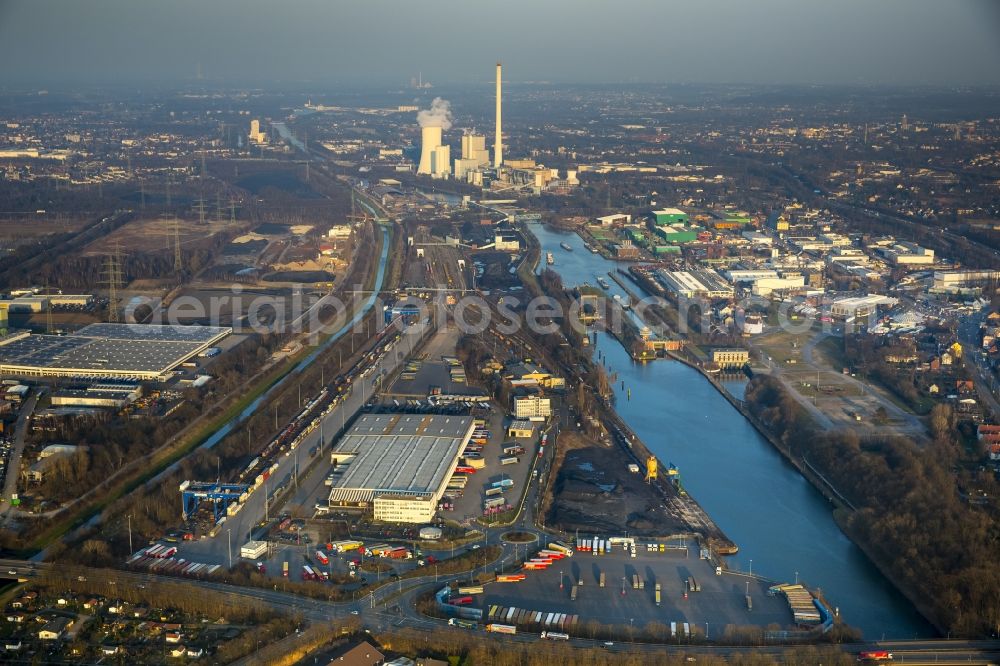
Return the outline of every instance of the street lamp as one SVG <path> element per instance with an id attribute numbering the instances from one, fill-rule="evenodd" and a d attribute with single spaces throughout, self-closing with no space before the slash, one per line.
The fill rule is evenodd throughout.
<path id="1" fill-rule="evenodd" d="M 749 575 L 752 576 L 752 561 L 753 563 L 752 557 L 749 561 Z"/>

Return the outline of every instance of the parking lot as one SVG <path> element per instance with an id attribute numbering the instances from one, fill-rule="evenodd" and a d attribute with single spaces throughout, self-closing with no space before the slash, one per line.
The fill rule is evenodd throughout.
<path id="1" fill-rule="evenodd" d="M 540 437 L 537 427 L 533 437 L 513 440 L 506 437 L 506 424 L 511 420 L 504 416 L 502 409 L 496 408 L 486 418 L 490 436 L 487 444 L 482 446 L 481 454 L 485 465 L 473 474 L 468 475 L 468 482 L 460 497 L 451 493 L 454 498 L 454 510 L 441 513 L 444 517 L 465 524 L 477 517 L 483 516 L 485 493 L 492 484 L 504 478 L 514 482 L 503 494 L 506 504 L 516 506 L 519 502 L 526 485 L 531 479 L 531 467 L 537 456 L 538 441 Z M 516 445 L 524 449 L 524 453 L 513 456 L 504 456 L 503 448 Z M 516 457 L 518 462 L 510 464 L 501 464 L 500 460 L 506 457 Z"/>
<path id="2" fill-rule="evenodd" d="M 486 608 L 493 604 L 541 611 L 577 614 L 581 624 L 594 620 L 602 624 L 629 625 L 639 628 L 651 622 L 669 624 L 687 622 L 704 632 L 706 623 L 721 632 L 726 625 L 748 626 L 791 625 L 793 615 L 783 597 L 768 596 L 768 583 L 731 573 L 716 574 L 715 566 L 709 561 L 699 559 L 697 545 L 689 542 L 687 551 L 647 552 L 641 541 L 635 559 L 617 546 L 608 554 L 577 553 L 569 558 L 557 561 L 544 571 L 526 571 L 527 579 L 519 583 L 496 583 L 488 586 L 483 601 Z M 688 577 L 694 577 L 701 590 L 684 595 Z M 655 582 L 661 583 L 661 606 L 655 604 Z M 643 580 L 644 589 L 633 589 L 633 574 Z M 572 587 L 579 582 L 576 601 L 571 600 Z M 748 588 L 752 601 L 752 610 L 747 609 L 746 598 Z M 599 586 L 601 573 L 605 574 L 605 588 Z"/>

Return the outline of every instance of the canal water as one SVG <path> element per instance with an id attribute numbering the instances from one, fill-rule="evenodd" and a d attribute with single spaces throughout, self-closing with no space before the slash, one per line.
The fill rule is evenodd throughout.
<path id="1" fill-rule="evenodd" d="M 634 363 L 616 339 L 598 332 L 595 352 L 616 376 L 617 411 L 662 463 L 677 465 L 683 485 L 741 550 L 738 555 L 728 559 L 731 568 L 751 571 L 772 579 L 791 582 L 797 579 L 812 588 L 820 588 L 833 606 L 838 607 L 845 621 L 863 631 L 867 639 L 932 637 L 934 630 L 839 530 L 832 518 L 831 506 L 698 372 L 681 363 L 661 360 L 643 364 Z M 595 277 L 620 266 L 588 251 L 579 237 L 531 223 L 529 227 L 541 244 L 543 254 L 550 251 L 556 260 L 552 268 L 561 274 L 565 285 L 596 284 Z M 739 395 L 742 383 L 729 384 L 730 390 Z M 625 294 L 611 281 L 611 293 Z M 572 253 L 559 246 L 565 242 L 573 248 Z"/>

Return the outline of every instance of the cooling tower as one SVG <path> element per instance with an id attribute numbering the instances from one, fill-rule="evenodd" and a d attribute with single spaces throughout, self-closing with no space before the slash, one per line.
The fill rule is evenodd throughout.
<path id="1" fill-rule="evenodd" d="M 417 174 L 431 175 L 432 171 L 432 155 L 435 149 L 441 146 L 442 140 L 442 128 L 439 126 L 426 126 L 422 128 L 422 140 L 421 155 L 418 167 Z"/>

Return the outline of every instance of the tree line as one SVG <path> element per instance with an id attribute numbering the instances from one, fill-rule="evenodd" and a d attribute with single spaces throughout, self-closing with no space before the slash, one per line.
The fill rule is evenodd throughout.
<path id="1" fill-rule="evenodd" d="M 746 388 L 746 405 L 797 458 L 806 458 L 858 509 L 842 517 L 845 530 L 939 628 L 959 636 L 988 637 L 1000 630 L 1000 568 L 996 567 L 997 545 L 1000 541 L 1000 522 L 989 508 L 969 504 L 958 491 L 957 482 L 962 476 L 957 464 L 967 451 L 949 405 L 936 405 L 930 415 L 932 442 L 921 448 L 905 437 L 861 439 L 853 432 L 818 432 L 800 405 L 791 398 L 776 379 L 763 375 L 755 377 Z"/>

